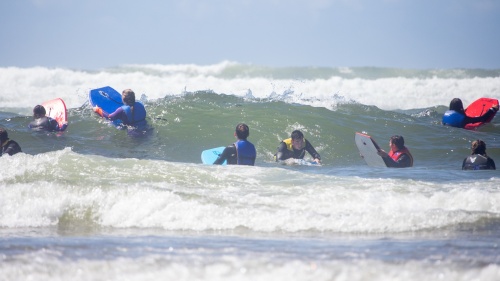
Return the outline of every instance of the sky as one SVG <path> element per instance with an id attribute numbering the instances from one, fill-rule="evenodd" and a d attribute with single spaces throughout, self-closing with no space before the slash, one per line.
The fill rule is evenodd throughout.
<path id="1" fill-rule="evenodd" d="M 420 69 L 439 68 L 475 68 L 500 69 L 500 0 L 494 0 L 136 0 L 0 0 L 0 67 L 59 67 L 84 70 L 96 70 L 128 64 L 186 64 L 209 65 L 227 61 L 274 67 L 305 66 L 318 67 L 386 67 Z"/>

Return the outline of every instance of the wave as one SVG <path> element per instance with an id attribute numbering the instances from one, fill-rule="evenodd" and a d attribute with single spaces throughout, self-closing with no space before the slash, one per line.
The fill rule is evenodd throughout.
<path id="1" fill-rule="evenodd" d="M 467 104 L 480 97 L 486 96 L 500 99 L 498 88 L 500 81 L 500 70 L 474 69 L 435 69 L 423 70 L 376 68 L 325 68 L 303 67 L 275 68 L 227 62 L 222 62 L 218 64 L 205 66 L 195 65 L 127 65 L 90 72 L 86 71 L 43 67 L 23 68 L 9 67 L 0 69 L 0 102 L 3 108 L 15 108 L 17 113 L 27 114 L 34 104 L 58 97 L 63 98 L 68 106 L 74 108 L 79 107 L 87 100 L 88 90 L 108 85 L 118 89 L 130 88 L 152 100 L 172 96 L 176 96 L 203 91 L 240 97 L 266 98 L 285 97 L 290 102 L 327 108 L 333 111 L 338 98 L 367 105 L 373 105 L 386 110 L 427 108 L 434 106 L 446 106 L 452 98 L 459 97 Z"/>

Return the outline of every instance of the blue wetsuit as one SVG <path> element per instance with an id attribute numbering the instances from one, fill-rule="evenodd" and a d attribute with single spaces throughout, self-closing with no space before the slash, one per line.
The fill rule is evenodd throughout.
<path id="1" fill-rule="evenodd" d="M 239 140 L 233 144 L 226 147 L 213 164 L 217 165 L 221 165 L 226 159 L 228 165 L 249 165 L 253 166 L 255 162 L 256 156 L 256 150 L 253 144 L 246 140 Z"/>
<path id="2" fill-rule="evenodd" d="M 129 135 L 139 136 L 148 133 L 151 129 L 148 125 L 146 118 L 146 112 L 145 108 L 143 104 L 139 102 L 135 102 L 133 109 L 129 106 L 125 105 L 119 108 L 114 112 L 110 114 L 103 112 L 102 116 L 111 120 L 115 120 L 119 119 L 127 128 Z"/>

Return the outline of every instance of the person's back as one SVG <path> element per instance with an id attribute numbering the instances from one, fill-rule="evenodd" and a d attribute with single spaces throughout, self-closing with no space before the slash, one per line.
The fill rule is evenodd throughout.
<path id="1" fill-rule="evenodd" d="M 17 153 L 22 152 L 20 145 L 16 142 L 8 138 L 8 134 L 6 130 L 2 128 L 0 128 L 0 146 L 1 144 L 0 156 L 7 154 L 11 156 Z"/>
<path id="2" fill-rule="evenodd" d="M 236 154 L 237 164 L 240 165 L 249 165 L 253 166 L 255 162 L 256 156 L 256 151 L 255 147 L 252 143 L 245 139 L 243 140 L 238 140 L 238 141 L 234 143 L 236 150 Z"/>
<path id="3" fill-rule="evenodd" d="M 27 126 L 31 129 L 37 131 L 64 131 L 66 128 L 67 124 L 60 126 L 56 120 L 50 117 L 46 116 L 46 112 L 45 108 L 41 105 L 36 105 L 33 110 L 33 114 L 34 120 L 30 122 L 31 123 Z"/>
<path id="4" fill-rule="evenodd" d="M 496 169 L 494 161 L 490 157 L 481 155 L 479 154 L 473 154 L 464 159 L 462 166 L 462 170 L 494 170 Z"/>
<path id="5" fill-rule="evenodd" d="M 43 117 L 37 118 L 34 120 L 30 122 L 29 127 L 30 128 L 37 131 L 56 131 L 58 127 L 57 121 L 49 117 L 45 116 Z"/>
<path id="6" fill-rule="evenodd" d="M 486 145 L 484 141 L 478 139 L 472 142 L 471 147 L 471 155 L 465 158 L 462 164 L 462 170 L 496 170 L 495 163 L 493 159 L 486 155 Z"/>
<path id="7" fill-rule="evenodd" d="M 216 165 L 222 165 L 226 160 L 228 165 L 248 165 L 252 166 L 255 164 L 256 154 L 256 150 L 254 145 L 246 139 L 249 135 L 249 127 L 243 123 L 239 123 L 236 127 L 234 135 L 238 140 L 234 143 L 226 147 L 213 164 Z"/>

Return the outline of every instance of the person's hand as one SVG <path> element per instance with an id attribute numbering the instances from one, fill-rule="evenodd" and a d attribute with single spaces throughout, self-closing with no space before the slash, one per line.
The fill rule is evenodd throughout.
<path id="1" fill-rule="evenodd" d="M 93 111 L 100 115 L 101 116 L 103 116 L 103 112 L 101 108 L 97 106 L 95 106 L 94 108 L 93 106 Z"/>
<path id="2" fill-rule="evenodd" d="M 492 106 L 492 110 L 493 109 L 496 111 L 500 110 L 499 109 L 499 105 L 496 105 Z"/>
<path id="3" fill-rule="evenodd" d="M 388 153 L 381 149 L 379 149 L 377 153 L 379 156 L 384 157 L 388 157 Z"/>

